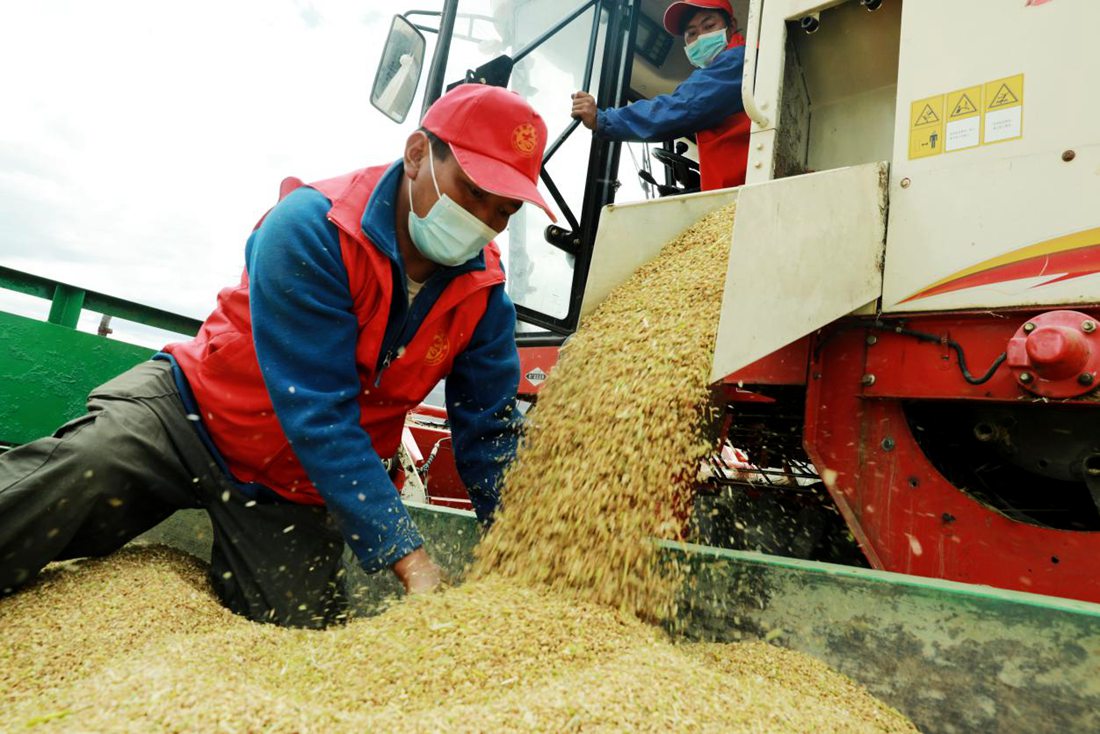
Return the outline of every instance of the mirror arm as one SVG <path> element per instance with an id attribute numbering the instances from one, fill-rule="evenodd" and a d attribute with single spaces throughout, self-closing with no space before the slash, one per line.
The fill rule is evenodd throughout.
<path id="1" fill-rule="evenodd" d="M 439 18 L 442 16 L 442 11 L 409 10 L 401 15 L 412 25 L 419 30 L 438 34 L 441 30 L 437 27 L 432 27 L 419 24 L 412 21 L 410 17 L 417 16 L 423 16 Z"/>
<path id="2" fill-rule="evenodd" d="M 425 115 L 429 107 L 442 95 L 444 79 L 455 22 L 458 7 L 457 0 L 447 0 L 442 11 L 438 39 L 425 85 L 424 98 L 420 119 Z"/>

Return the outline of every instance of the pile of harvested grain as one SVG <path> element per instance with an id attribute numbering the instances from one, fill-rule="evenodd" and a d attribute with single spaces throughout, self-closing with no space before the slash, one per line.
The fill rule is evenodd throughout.
<path id="1" fill-rule="evenodd" d="M 478 546 L 475 575 L 503 574 L 526 583 L 541 583 L 646 616 L 667 617 L 679 579 L 676 569 L 654 563 L 653 537 L 677 537 L 688 514 L 687 487 L 712 446 L 698 431 L 709 402 L 708 379 L 720 312 L 723 278 L 715 276 L 726 271 L 734 211 L 732 204 L 709 215 L 669 243 L 658 256 L 613 292 L 571 339 L 543 387 L 529 423 L 526 441 L 506 476 L 503 504 L 492 530 Z"/>
<path id="2" fill-rule="evenodd" d="M 815 660 L 766 645 L 674 645 L 654 628 L 606 606 L 567 599 L 564 595 L 489 579 L 433 595 L 410 598 L 376 618 L 355 620 L 345 627 L 319 632 L 254 624 L 225 612 L 207 589 L 201 565 L 173 551 L 142 549 L 47 572 L 33 589 L 0 601 L 0 729 L 13 730 L 37 724 L 48 730 L 119 732 L 196 731 L 346 732 L 355 731 L 619 731 L 914 732 L 901 716 Z"/>
<path id="3" fill-rule="evenodd" d="M 712 215 L 677 240 L 606 302 L 573 339 L 542 394 L 524 449 L 509 474 L 503 512 L 479 550 L 475 580 L 443 593 L 409 598 L 380 615 L 321 633 L 251 623 L 222 609 L 211 595 L 200 564 L 167 550 L 129 550 L 105 560 L 51 567 L 33 587 L 0 601 L 0 728 L 33 725 L 79 731 L 586 731 L 912 732 L 912 724 L 858 686 L 811 658 L 766 645 L 678 645 L 634 615 L 667 613 L 678 578 L 675 570 L 656 568 L 651 536 L 676 536 L 685 517 L 684 489 L 709 447 L 695 429 L 707 403 L 706 381 L 717 318 L 732 211 Z"/>

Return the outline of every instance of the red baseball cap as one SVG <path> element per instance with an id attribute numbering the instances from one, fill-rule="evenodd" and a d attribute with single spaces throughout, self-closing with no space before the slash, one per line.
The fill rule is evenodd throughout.
<path id="1" fill-rule="evenodd" d="M 536 188 L 547 138 L 547 127 L 536 111 L 517 93 L 496 86 L 470 83 L 460 85 L 443 95 L 431 105 L 421 123 L 422 127 L 448 143 L 464 173 L 481 188 L 498 195 L 532 203 L 543 209 L 552 220 L 557 219 Z"/>
<path id="2" fill-rule="evenodd" d="M 679 35 L 683 32 L 682 28 L 685 14 L 692 9 L 703 9 L 718 10 L 726 12 L 732 20 L 734 16 L 730 0 L 684 0 L 674 3 L 666 9 L 663 19 L 664 28 L 672 35 Z"/>

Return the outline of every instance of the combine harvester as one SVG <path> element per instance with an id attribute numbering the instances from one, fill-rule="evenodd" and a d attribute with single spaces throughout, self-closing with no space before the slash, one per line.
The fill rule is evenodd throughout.
<path id="1" fill-rule="evenodd" d="M 588 0 L 571 7 L 532 0 L 446 0 L 442 12 L 410 11 L 395 19 L 371 99 L 398 122 L 418 99 L 424 109 L 453 81 L 506 85 L 528 96 L 551 125 L 542 178 L 559 211 L 560 228 L 518 214 L 501 240 L 521 321 L 522 397 L 534 401 L 563 341 L 604 297 L 678 233 L 720 205 L 738 202 L 728 272 L 698 273 L 726 283 L 712 378 L 725 407 L 723 444 L 744 450 L 751 465 L 731 471 L 719 463 L 701 501 L 716 518 L 699 532 L 707 545 L 665 545 L 667 555 L 686 557 L 695 572 L 678 635 L 713 640 L 763 639 L 815 655 L 854 678 L 930 732 L 1100 731 L 1100 217 L 1100 99 L 1074 80 L 1100 63 L 1092 29 L 1100 26 L 1100 5 L 1069 0 L 732 0 L 748 42 L 743 94 L 752 125 L 748 181 L 742 188 L 699 193 L 691 140 L 667 141 L 652 156 L 665 166 L 658 183 L 645 157 L 641 174 L 663 198 L 616 206 L 615 190 L 635 175 L 619 166 L 622 146 L 593 138 L 567 118 L 569 93 L 588 88 L 605 107 L 669 91 L 690 71 L 681 49 L 659 27 L 665 1 Z M 88 389 L 150 354 L 147 350 L 73 330 L 80 307 L 191 334 L 196 322 L 8 270 L 0 270 L 0 285 L 54 299 L 48 323 L 0 313 L 0 440 L 12 445 L 41 435 L 80 410 Z M 443 411 L 428 407 L 410 419 L 406 491 L 433 554 L 457 573 L 468 563 L 477 531 L 451 460 Z M 855 566 L 822 563 L 839 557 L 835 527 L 841 521 L 859 549 Z M 157 535 L 203 554 L 180 520 Z"/>

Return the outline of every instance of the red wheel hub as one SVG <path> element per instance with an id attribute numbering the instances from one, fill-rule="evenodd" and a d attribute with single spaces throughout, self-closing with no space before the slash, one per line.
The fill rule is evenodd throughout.
<path id="1" fill-rule="evenodd" d="M 1007 362 L 1015 375 L 1017 382 L 1025 389 L 1040 396 L 1054 398 L 1070 398 L 1079 396 L 1094 390 L 1100 366 L 1100 330 L 1096 321 L 1087 314 L 1075 311 L 1061 310 L 1044 313 L 1023 324 L 1009 341 L 1007 351 Z"/>

